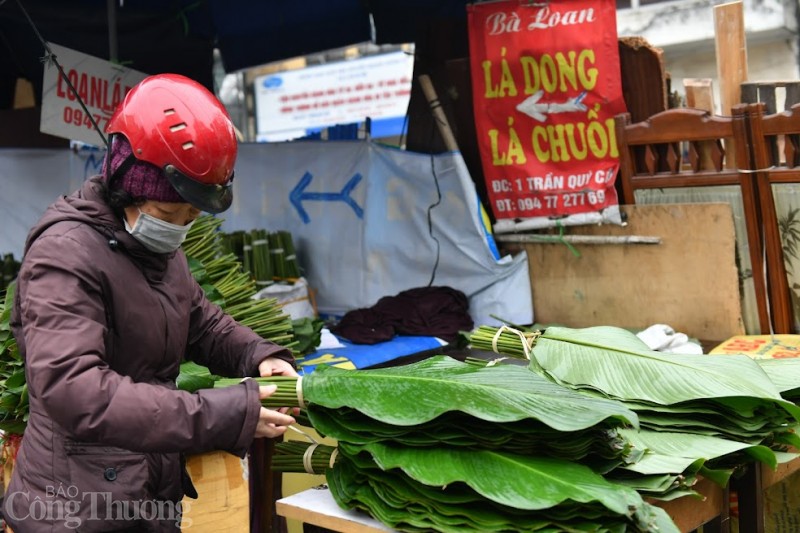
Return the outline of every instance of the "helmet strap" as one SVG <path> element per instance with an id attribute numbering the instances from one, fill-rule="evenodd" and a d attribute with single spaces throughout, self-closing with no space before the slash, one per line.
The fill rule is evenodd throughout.
<path id="1" fill-rule="evenodd" d="M 114 170 L 112 175 L 109 176 L 107 186 L 110 190 L 113 189 L 113 184 L 116 180 L 124 175 L 133 165 L 136 161 L 135 155 L 131 154 Z M 110 169 L 110 160 L 111 158 L 109 153 L 107 166 L 106 171 L 107 176 Z"/>

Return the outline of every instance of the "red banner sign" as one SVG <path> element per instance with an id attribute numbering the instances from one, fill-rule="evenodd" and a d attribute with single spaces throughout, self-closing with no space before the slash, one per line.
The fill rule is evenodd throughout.
<path id="1" fill-rule="evenodd" d="M 471 70 L 475 118 L 483 169 L 492 208 L 497 219 L 555 217 L 601 210 L 618 204 L 614 184 L 619 164 L 613 117 L 625 111 L 620 75 L 615 4 L 612 0 L 569 0 L 542 2 L 511 0 L 468 5 Z"/>

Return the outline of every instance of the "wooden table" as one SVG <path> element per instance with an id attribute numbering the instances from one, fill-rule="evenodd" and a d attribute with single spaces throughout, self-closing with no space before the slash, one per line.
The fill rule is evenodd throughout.
<path id="1" fill-rule="evenodd" d="M 790 476 L 800 470 L 800 457 L 785 463 L 779 464 L 775 472 L 761 463 L 754 463 L 748 466 L 743 476 L 734 482 L 734 486 L 738 494 L 739 518 L 739 530 L 751 533 L 765 533 L 765 520 L 764 497 L 765 491 L 770 487 L 783 481 Z"/>
<path id="2" fill-rule="evenodd" d="M 729 513 L 729 489 L 724 489 L 715 483 L 705 478 L 699 478 L 696 484 L 693 488 L 704 497 L 703 501 L 689 495 L 667 502 L 653 501 L 649 502 L 660 507 L 667 512 L 681 532 L 686 533 L 694 531 L 703 525 L 703 533 L 726 533 L 730 532 Z"/>
<path id="3" fill-rule="evenodd" d="M 365 514 L 355 511 L 341 509 L 336 503 L 326 485 L 303 491 L 276 501 L 276 508 L 277 514 L 289 519 L 294 519 L 306 524 L 313 525 L 340 532 L 353 533 L 382 533 L 395 531 Z"/>

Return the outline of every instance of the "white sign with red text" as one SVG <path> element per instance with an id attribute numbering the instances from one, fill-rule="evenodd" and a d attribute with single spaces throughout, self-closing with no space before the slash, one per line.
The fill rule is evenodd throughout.
<path id="1" fill-rule="evenodd" d="M 52 61 L 45 64 L 44 71 L 40 130 L 45 133 L 98 146 L 103 146 L 102 136 L 95 130 L 92 119 L 103 132 L 117 105 L 122 101 L 127 92 L 148 75 L 53 43 L 47 43 L 69 79 L 68 84 Z M 84 110 L 75 92 L 79 95 L 89 113 Z"/>
<path id="2" fill-rule="evenodd" d="M 300 69 L 270 74 L 256 78 L 254 82 L 257 124 L 259 139 L 271 141 L 286 140 L 305 135 L 307 131 L 336 125 L 364 122 L 366 118 L 379 119 L 405 116 L 410 98 L 414 59 L 412 55 L 400 51 Z"/>

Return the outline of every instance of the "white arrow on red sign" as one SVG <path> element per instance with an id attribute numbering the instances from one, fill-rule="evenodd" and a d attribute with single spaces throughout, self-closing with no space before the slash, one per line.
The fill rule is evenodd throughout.
<path id="1" fill-rule="evenodd" d="M 544 93 L 544 90 L 540 90 L 517 105 L 516 109 L 521 112 L 543 123 L 547 118 L 546 114 L 582 111 L 586 111 L 587 107 L 582 102 L 586 95 L 586 90 L 577 96 L 569 99 L 562 103 L 538 103 Z"/>

